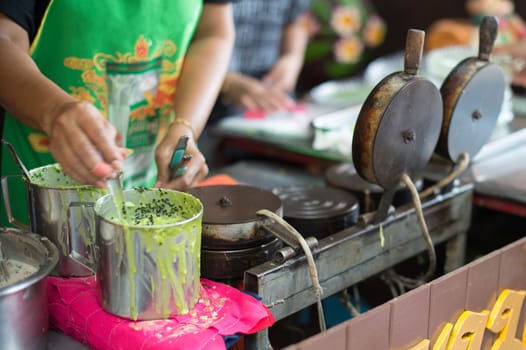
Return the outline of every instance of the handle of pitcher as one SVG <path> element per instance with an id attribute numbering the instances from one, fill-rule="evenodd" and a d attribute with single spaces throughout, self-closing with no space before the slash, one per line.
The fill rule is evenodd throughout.
<path id="1" fill-rule="evenodd" d="M 92 254 L 93 259 L 90 259 L 87 252 L 78 252 L 73 248 L 78 245 L 75 243 L 76 237 L 74 237 L 73 230 L 69 229 L 75 224 L 71 220 L 73 216 L 72 209 L 84 207 L 93 209 L 95 203 L 89 202 L 71 202 L 68 207 L 68 227 L 66 241 L 66 245 L 69 257 L 77 263 L 86 269 L 95 274 L 96 267 L 96 261 L 98 257 L 98 253 L 97 246 L 95 242 L 82 242 L 83 245 L 89 245 L 92 249 Z M 95 230 L 95 227 L 90 227 L 90 229 Z M 93 218 L 95 218 L 95 214 L 93 212 Z"/>
<path id="2" fill-rule="evenodd" d="M 8 177 L 24 177 L 29 183 L 30 181 L 29 172 L 17 154 L 12 144 L 7 141 L 3 139 L 0 139 L 0 146 L 5 146 L 13 159 L 17 165 L 20 169 L 22 175 L 5 175 L 0 178 L 2 189 L 4 201 L 8 222 L 17 227 L 21 229 L 29 231 L 30 227 L 22 222 L 13 217 L 9 198 L 7 181 Z"/>
<path id="3" fill-rule="evenodd" d="M 0 178 L 6 213 L 7 217 L 9 223 L 23 230 L 29 231 L 30 229 L 29 225 L 27 225 L 18 220 L 13 216 L 9 197 L 8 184 L 8 177 L 23 177 L 20 175 L 7 175 Z"/>

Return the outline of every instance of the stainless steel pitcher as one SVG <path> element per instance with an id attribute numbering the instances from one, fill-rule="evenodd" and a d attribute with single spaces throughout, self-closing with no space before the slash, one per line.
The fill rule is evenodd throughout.
<path id="1" fill-rule="evenodd" d="M 97 278 L 102 298 L 101 302 L 104 309 L 113 314 L 134 320 L 164 319 L 170 316 L 188 313 L 197 301 L 200 293 L 200 273 L 201 229 L 203 209 L 202 203 L 195 197 L 187 193 L 162 189 L 134 189 L 124 191 L 125 214 L 119 217 L 112 194 L 105 195 L 96 202 L 95 209 L 97 220 L 97 241 L 100 257 L 97 267 Z"/>
<path id="2" fill-rule="evenodd" d="M 30 227 L 28 227 L 12 216 L 10 207 L 7 180 L 2 177 L 2 189 L 9 221 L 20 229 L 27 230 L 47 237 L 58 247 L 60 259 L 53 274 L 66 277 L 91 275 L 96 267 L 96 261 L 97 257 L 95 215 L 93 208 L 97 199 L 106 194 L 108 190 L 79 184 L 64 173 L 58 164 L 52 164 L 33 169 L 27 170 L 10 144 L 2 139 L 2 143 L 6 146 L 22 171 L 22 175 L 27 184 L 28 206 L 30 223 Z"/>

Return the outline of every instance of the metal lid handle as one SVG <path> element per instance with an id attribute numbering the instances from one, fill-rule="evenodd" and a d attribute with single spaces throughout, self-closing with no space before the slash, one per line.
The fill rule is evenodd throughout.
<path id="1" fill-rule="evenodd" d="M 425 32 L 421 30 L 413 29 L 409 29 L 406 38 L 406 44 L 404 54 L 404 70 L 406 74 L 416 75 L 421 63 L 424 44 Z"/>

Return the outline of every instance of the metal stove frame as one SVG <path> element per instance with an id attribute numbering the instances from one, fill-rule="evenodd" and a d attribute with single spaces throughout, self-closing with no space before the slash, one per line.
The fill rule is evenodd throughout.
<path id="1" fill-rule="evenodd" d="M 362 215 L 357 225 L 323 238 L 312 251 L 317 265 L 319 279 L 324 291 L 324 297 L 328 297 L 391 267 L 426 250 L 426 246 L 413 205 L 409 204 L 392 210 L 386 219 L 379 224 L 374 224 L 373 215 L 369 214 Z M 299 252 L 283 262 L 269 261 L 245 271 L 244 276 L 244 289 L 258 294 L 277 320 L 282 319 L 315 303 L 316 298 L 310 277 L 306 258 L 303 252 Z M 446 192 L 437 195 L 423 202 L 422 207 L 428 229 L 434 244 L 446 242 L 446 259 L 444 269 L 448 273 L 464 264 L 467 231 L 470 226 L 473 201 L 474 185 L 470 183 L 461 184 L 457 183 Z M 272 348 L 266 330 L 245 337 L 245 348 L 251 350 L 266 350 Z"/>

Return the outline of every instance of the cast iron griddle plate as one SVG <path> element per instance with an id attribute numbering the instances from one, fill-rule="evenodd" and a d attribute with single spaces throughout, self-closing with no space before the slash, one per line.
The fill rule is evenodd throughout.
<path id="1" fill-rule="evenodd" d="M 491 16 L 485 16 L 481 22 L 479 34 L 479 56 L 467 58 L 460 62 L 449 74 L 444 81 L 440 90 L 444 103 L 444 113 L 442 129 L 437 146 L 437 152 L 454 162 L 458 161 L 459 156 L 463 153 L 467 153 L 471 159 L 476 155 L 492 134 L 498 119 L 504 98 L 504 94 L 506 86 L 506 79 L 501 68 L 489 60 L 498 31 L 498 22 L 496 18 Z"/>
<path id="2" fill-rule="evenodd" d="M 266 190 L 244 185 L 218 185 L 216 186 L 207 186 L 192 188 L 187 191 L 189 193 L 200 199 L 204 207 L 203 218 L 203 223 L 214 225 L 215 224 L 234 224 L 252 222 L 260 218 L 256 213 L 263 208 L 276 213 L 282 206 L 280 198 L 271 192 Z"/>
<path id="3" fill-rule="evenodd" d="M 466 152 L 472 159 L 489 138 L 496 125 L 503 101 L 506 81 L 500 68 L 494 64 L 483 68 L 475 75 L 472 77 L 464 89 L 462 94 L 458 95 L 451 117 L 450 123 L 447 136 L 447 155 L 451 161 L 457 161 L 461 153 Z"/>
<path id="4" fill-rule="evenodd" d="M 421 171 L 427 163 L 434 151 L 439 136 L 442 119 L 442 101 L 438 89 L 428 80 L 414 79 L 403 87 L 393 99 L 383 116 L 376 133 L 373 155 L 373 164 L 378 184 L 385 188 L 393 188 L 399 184 L 401 176 L 405 173 L 412 176 Z M 413 138 L 410 142 L 406 138 Z"/>
<path id="5" fill-rule="evenodd" d="M 439 136 L 442 120 L 442 101 L 439 91 L 431 81 L 415 77 L 407 82 L 391 99 L 388 103 L 376 126 L 362 124 L 364 129 L 368 129 L 370 139 L 367 152 L 371 156 L 367 163 L 372 173 L 372 179 L 366 177 L 368 181 L 376 183 L 385 189 L 392 189 L 399 185 L 403 174 L 413 176 L 422 170 L 429 160 L 435 148 Z M 358 144 L 353 144 L 353 161 L 355 152 L 363 152 Z M 359 120 L 368 118 L 367 113 L 360 113 Z M 355 131 L 355 135 L 361 131 L 358 127 Z"/>
<path id="6" fill-rule="evenodd" d="M 379 185 L 386 190 L 392 190 L 398 186 L 403 175 L 413 176 L 422 170 L 430 158 L 436 146 L 441 129 L 443 108 L 442 103 L 442 98 L 436 86 L 429 80 L 416 76 L 421 59 L 424 39 L 424 31 L 410 29 L 408 33 L 404 57 L 404 71 L 392 73 L 379 82 L 371 92 L 363 104 L 358 117 L 353 135 L 352 159 L 357 171 L 365 180 Z"/>

